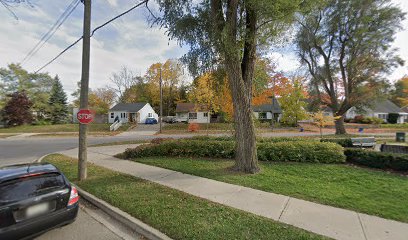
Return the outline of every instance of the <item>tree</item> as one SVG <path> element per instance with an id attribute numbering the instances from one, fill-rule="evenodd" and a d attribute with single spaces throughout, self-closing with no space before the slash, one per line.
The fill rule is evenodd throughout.
<path id="1" fill-rule="evenodd" d="M 48 101 L 49 95 L 52 85 L 54 81 L 52 77 L 47 73 L 30 73 L 26 70 L 22 68 L 20 64 L 10 64 L 5 68 L 0 68 L 0 108 L 2 108 L 8 100 L 7 97 L 8 96 L 15 92 L 24 90 L 28 97 L 33 103 L 32 110 L 34 112 L 37 119 L 44 119 L 46 114 L 48 111 Z"/>
<path id="2" fill-rule="evenodd" d="M 397 81 L 394 85 L 394 89 L 391 94 L 391 100 L 399 106 L 402 107 L 408 106 L 408 76 L 406 76 L 401 79 Z"/>
<path id="3" fill-rule="evenodd" d="M 53 124 L 59 124 L 64 123 L 67 121 L 68 117 L 68 113 L 67 98 L 66 94 L 63 89 L 63 87 L 59 79 L 58 74 L 54 79 L 54 83 L 52 87 L 50 97 L 48 101 L 49 105 L 49 113 L 50 119 Z"/>
<path id="4" fill-rule="evenodd" d="M 282 121 L 288 124 L 293 126 L 297 126 L 297 122 L 306 118 L 307 116 L 306 107 L 306 103 L 302 100 L 304 100 L 306 96 L 300 78 L 295 78 L 293 82 L 287 85 L 287 87 L 283 93 L 280 98 L 280 102 L 283 112 L 282 117 Z"/>
<path id="5" fill-rule="evenodd" d="M 14 7 L 21 3 L 26 3 L 28 6 L 33 7 L 34 7 L 29 0 L 0 0 L 0 2 L 13 17 L 17 20 L 18 20 L 18 16 L 15 13 L 13 9 L 13 7 Z"/>
<path id="6" fill-rule="evenodd" d="M 151 99 L 152 104 L 157 110 L 160 104 L 160 71 L 161 73 L 162 84 L 163 94 L 163 112 L 168 115 L 174 115 L 175 106 L 176 100 L 179 98 L 177 89 L 179 84 L 182 82 L 183 72 L 182 66 L 177 60 L 169 59 L 164 63 L 156 63 L 151 65 L 147 71 L 145 77 L 146 78 L 147 90 Z"/>
<path id="7" fill-rule="evenodd" d="M 188 64 L 190 72 L 195 76 L 200 72 L 211 71 L 220 67 L 224 68 L 227 74 L 234 107 L 235 131 L 236 142 L 235 169 L 243 172 L 254 173 L 259 171 L 257 156 L 253 115 L 251 107 L 252 100 L 254 68 L 258 45 L 276 39 L 276 33 L 292 19 L 294 11 L 298 9 L 303 1 L 299 0 L 288 1 L 284 0 L 252 0 L 244 1 L 232 0 L 226 1 L 220 0 L 198 1 L 177 0 L 171 1 L 159 0 L 160 9 L 164 15 L 155 21 L 167 29 L 170 36 L 190 46 L 190 50 L 183 58 L 184 62 Z"/>
<path id="8" fill-rule="evenodd" d="M 142 77 L 138 76 L 137 78 L 136 76 L 136 82 L 129 88 L 124 91 L 122 98 L 122 102 L 127 103 L 143 102 L 147 102 L 151 103 L 151 96 L 149 95 L 147 83 L 145 83 L 145 79 Z"/>
<path id="9" fill-rule="evenodd" d="M 116 73 L 112 73 L 110 80 L 113 83 L 113 87 L 110 87 L 111 90 L 114 91 L 117 97 L 119 102 L 123 102 L 123 96 L 124 92 L 136 83 L 136 77 L 134 73 L 125 66 L 122 66 L 120 71 Z"/>
<path id="10" fill-rule="evenodd" d="M 10 98 L 6 104 L 4 108 L 4 115 L 5 115 L 4 119 L 6 122 L 8 126 L 16 126 L 25 124 L 29 124 L 31 123 L 33 119 L 31 109 L 32 103 L 27 96 L 27 94 L 23 91 L 19 92 L 17 91 L 9 96 Z"/>
<path id="11" fill-rule="evenodd" d="M 97 114 L 107 114 L 109 110 L 112 106 L 114 103 L 116 98 L 116 94 L 114 90 L 108 87 L 104 87 L 106 88 L 99 88 L 95 90 L 89 89 L 88 98 L 88 105 L 89 109 L 92 109 Z M 79 108 L 79 98 L 80 82 L 77 82 L 78 88 L 73 94 L 72 92 L 72 96 L 76 98 L 73 102 L 73 107 Z"/>
<path id="12" fill-rule="evenodd" d="M 352 107 L 360 107 L 372 103 L 373 98 L 382 94 L 386 81 L 383 75 L 398 64 L 402 64 L 402 60 L 394 54 L 395 50 L 391 48 L 396 33 L 401 27 L 401 23 L 405 15 L 400 9 L 392 4 L 390 0 L 355 0 L 351 1 L 325 0 L 311 12 L 298 18 L 299 28 L 296 39 L 299 57 L 307 67 L 316 91 L 322 103 L 328 106 L 338 118 L 335 122 L 337 135 L 346 133 L 344 125 L 344 114 Z M 322 98 L 325 94 L 329 98 Z"/>
<path id="13" fill-rule="evenodd" d="M 331 123 L 339 118 L 340 118 L 340 116 L 334 117 L 329 115 L 325 115 L 324 112 L 320 111 L 317 112 L 311 115 L 314 123 L 316 125 L 319 127 L 321 139 L 323 135 L 322 130 L 325 126 L 327 126 Z"/>

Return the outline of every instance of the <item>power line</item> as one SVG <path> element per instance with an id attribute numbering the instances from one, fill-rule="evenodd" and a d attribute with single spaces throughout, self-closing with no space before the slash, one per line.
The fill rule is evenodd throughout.
<path id="1" fill-rule="evenodd" d="M 92 31 L 90 37 L 92 37 L 96 31 L 100 29 L 110 23 L 128 13 L 140 6 L 147 3 L 150 0 L 145 0 L 137 4 L 131 8 L 124 12 L 111 19 L 97 27 Z M 78 42 L 82 40 L 83 36 L 82 35 L 81 37 L 67 47 L 62 51 L 55 57 L 40 68 L 36 71 L 34 72 L 37 73 L 42 70 L 53 62 L 57 59 L 68 50 L 77 44 Z"/>
<path id="2" fill-rule="evenodd" d="M 79 3 L 79 0 L 73 0 L 53 25 L 42 37 L 37 43 L 30 51 L 21 62 L 21 64 L 23 64 L 27 61 L 31 59 L 31 57 L 35 55 L 48 41 L 55 33 L 65 21 L 72 13 L 75 10 Z"/>

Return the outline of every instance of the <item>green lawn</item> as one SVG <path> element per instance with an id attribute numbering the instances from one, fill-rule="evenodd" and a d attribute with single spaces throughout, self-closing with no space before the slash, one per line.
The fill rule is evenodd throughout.
<path id="1" fill-rule="evenodd" d="M 79 124 L 59 124 L 57 125 L 24 125 L 15 127 L 5 128 L 0 128 L 0 133 L 38 133 L 61 132 L 78 132 L 79 130 Z M 90 124 L 89 127 L 89 132 L 108 132 L 110 131 L 109 126 L 110 128 L 110 124 Z M 125 125 L 121 127 L 121 130 L 126 130 L 128 126 L 126 125 Z"/>
<path id="2" fill-rule="evenodd" d="M 77 161 L 61 155 L 51 155 L 44 160 L 55 164 L 70 180 L 77 183 L 80 187 L 159 230 L 174 239 L 277 239 L 281 240 L 290 239 L 326 239 L 320 236 L 296 228 L 245 212 L 231 208 L 189 195 L 185 193 L 127 175 L 122 174 L 94 165 L 88 165 L 88 179 L 82 182 L 76 182 Z"/>
<path id="3" fill-rule="evenodd" d="M 254 175 L 244 175 L 232 172 L 227 169 L 233 165 L 232 161 L 223 160 L 153 157 L 134 160 L 143 163 L 153 165 L 195 175 L 230 183 L 281 194 L 330 205 L 353 210 L 400 221 L 408 222 L 408 177 L 376 171 L 345 165 L 314 164 L 300 163 L 260 163 L 261 172 Z"/>

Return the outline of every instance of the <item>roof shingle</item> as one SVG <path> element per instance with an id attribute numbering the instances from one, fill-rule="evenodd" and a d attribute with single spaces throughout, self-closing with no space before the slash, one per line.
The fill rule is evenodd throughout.
<path id="1" fill-rule="evenodd" d="M 140 102 L 138 103 L 119 103 L 117 104 L 108 111 L 114 112 L 112 111 L 118 111 L 133 112 L 137 112 L 144 107 L 147 103 Z"/>

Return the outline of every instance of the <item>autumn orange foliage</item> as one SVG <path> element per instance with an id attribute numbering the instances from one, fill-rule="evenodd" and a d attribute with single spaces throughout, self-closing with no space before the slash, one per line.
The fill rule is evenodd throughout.
<path id="1" fill-rule="evenodd" d="M 199 129 L 199 124 L 197 123 L 189 123 L 188 127 L 188 131 L 191 132 L 197 132 Z"/>

